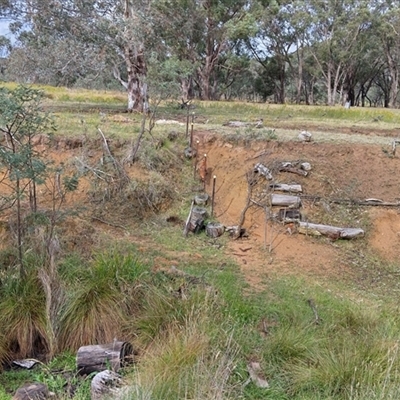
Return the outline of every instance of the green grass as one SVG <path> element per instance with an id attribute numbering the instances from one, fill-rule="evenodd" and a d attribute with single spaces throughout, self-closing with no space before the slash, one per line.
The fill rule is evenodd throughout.
<path id="1" fill-rule="evenodd" d="M 198 182 L 194 180 L 192 163 L 181 156 L 186 143 L 184 126 L 155 126 L 151 135 L 146 133 L 138 160 L 148 179 L 143 183 L 135 181 L 93 210 L 97 212 L 105 209 L 104 220 L 111 222 L 110 231 L 83 255 L 78 253 L 64 254 L 57 264 L 60 284 L 65 294 L 58 316 L 56 330 L 59 346 L 56 358 L 29 371 L 7 369 L 0 374 L 0 400 L 10 399 L 13 392 L 26 381 L 44 381 L 59 399 L 68 398 L 64 388 L 76 385 L 74 400 L 89 399 L 90 378 L 80 378 L 76 376 L 75 353 L 80 345 L 109 342 L 115 337 L 132 342 L 138 352 L 136 365 L 121 372 L 129 386 L 125 397 L 131 399 L 303 399 L 395 399 L 399 397 L 399 334 L 397 264 L 384 262 L 363 245 L 356 242 L 337 242 L 343 255 L 342 262 L 352 266 L 354 273 L 350 280 L 282 277 L 268 277 L 257 290 L 246 284 L 239 267 L 226 254 L 228 238 L 211 239 L 204 234 L 182 237 L 183 224 L 174 225 L 166 221 L 168 216 L 175 215 L 183 222 L 186 218 Z M 255 140 L 283 140 L 281 124 L 298 131 L 303 124 L 327 126 L 373 126 L 376 131 L 396 128 L 400 122 L 399 111 L 367 108 L 346 110 L 340 107 L 276 105 L 229 102 L 195 102 L 196 125 L 202 130 L 215 129 L 233 143 L 239 139 L 245 144 Z M 126 105 L 124 93 L 43 88 L 47 93 L 45 108 L 54 111 L 59 135 L 98 137 L 98 127 L 111 139 L 135 139 L 139 131 L 140 115 L 121 113 Z M 31 355 L 32 333 L 48 335 L 44 296 L 34 272 L 26 282 L 20 282 L 7 272 L 11 251 L 2 251 L 0 291 L 0 361 L 6 361 L 17 342 L 21 356 Z M 325 223 L 367 226 L 371 223 L 358 208 L 335 206 L 332 212 L 319 215 Z M 247 362 L 257 359 L 270 386 L 267 390 L 258 388 L 248 379 Z M 264 129 L 247 128 L 233 132 L 223 129 L 222 124 L 229 120 L 255 121 L 264 118 Z M 158 110 L 160 118 L 185 120 L 186 111 L 178 109 L 175 103 L 164 103 Z M 176 129 L 180 136 L 174 141 L 168 139 L 168 131 Z M 319 318 L 318 325 L 309 300 L 315 303 Z M 126 223 L 134 214 L 137 222 L 134 228 Z M 32 271 L 38 270 L 40 261 L 32 261 Z M 342 189 L 351 197 L 354 186 Z M 139 217 L 134 208 L 146 209 Z"/>

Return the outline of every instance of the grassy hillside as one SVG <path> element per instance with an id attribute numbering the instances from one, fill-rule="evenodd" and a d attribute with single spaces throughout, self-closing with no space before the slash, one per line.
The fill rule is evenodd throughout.
<path id="1" fill-rule="evenodd" d="M 39 144 L 42 156 L 52 160 L 54 171 L 40 188 L 38 213 L 24 213 L 24 261 L 27 273 L 21 278 L 16 260 L 13 210 L 3 210 L 1 223 L 0 284 L 0 357 L 4 369 L 0 373 L 0 400 L 10 399 L 15 390 L 27 381 L 45 382 L 58 399 L 89 399 L 91 376 L 82 377 L 77 374 L 75 356 L 79 346 L 97 343 L 110 343 L 115 339 L 131 342 L 136 352 L 134 364 L 120 371 L 126 386 L 125 399 L 394 399 L 399 398 L 400 358 L 398 353 L 400 325 L 397 301 L 397 264 L 389 263 L 377 256 L 365 258 L 366 245 L 343 245 L 343 250 L 368 279 L 382 280 L 384 286 L 361 286 L 349 276 L 322 280 L 306 274 L 269 274 L 260 285 L 252 286 L 230 253 L 230 237 L 211 239 L 203 233 L 183 238 L 182 229 L 194 194 L 200 192 L 202 184 L 194 174 L 193 162 L 182 156 L 188 140 L 186 133 L 187 111 L 179 109 L 177 102 L 169 101 L 153 106 L 154 120 L 171 120 L 181 123 L 151 125 L 149 118 L 144 121 L 141 115 L 124 113 L 124 93 L 83 91 L 45 87 L 44 109 L 51 112 L 57 127 L 54 136 Z M 333 108 L 259 104 L 195 102 L 188 116 L 194 118 L 196 130 L 215 132 L 233 146 L 242 146 L 249 141 L 273 141 L 278 143 L 293 140 L 301 129 L 312 129 L 315 141 L 334 141 L 339 146 L 353 128 L 352 139 L 389 149 L 391 137 L 396 137 L 400 121 L 398 110 Z M 77 174 L 78 188 L 59 197 L 56 176 Z M 137 139 L 144 122 L 146 127 L 135 162 L 120 168 L 128 150 Z M 261 370 L 256 373 L 270 384 L 267 388 L 258 387 L 249 376 L 249 365 L 259 363 Z M 35 358 L 40 362 L 31 370 L 18 369 L 10 362 L 18 358 Z M 261 118 L 265 127 L 256 130 L 252 125 L 234 129 L 222 125 L 231 120 L 253 123 Z M 45 238 L 57 240 L 60 249 L 52 254 Z M 113 157 L 105 151 L 99 129 L 107 138 Z M 66 138 L 78 139 L 68 144 Z"/>

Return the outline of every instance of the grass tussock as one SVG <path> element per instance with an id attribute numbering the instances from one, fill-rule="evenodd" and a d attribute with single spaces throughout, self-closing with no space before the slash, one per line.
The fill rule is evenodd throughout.
<path id="1" fill-rule="evenodd" d="M 215 297 L 198 290 L 194 290 L 183 299 L 179 299 L 172 295 L 150 292 L 146 299 L 136 331 L 139 337 L 146 338 L 146 349 L 140 362 L 131 375 L 132 382 L 128 390 L 127 398 L 144 399 L 144 398 L 159 399 L 173 398 L 180 399 L 217 399 L 228 398 L 233 389 L 229 381 L 238 359 L 238 348 L 231 335 L 219 329 L 216 311 L 218 307 Z"/>
<path id="2" fill-rule="evenodd" d="M 134 312 L 139 297 L 139 288 L 138 279 L 144 271 L 143 266 L 133 257 L 128 255 L 124 256 L 117 253 L 101 254 L 87 267 L 87 272 L 80 276 L 69 275 L 69 280 L 77 285 L 75 290 L 72 284 L 65 303 L 61 311 L 59 335 L 59 346 L 62 350 L 69 349 L 75 350 L 84 344 L 109 343 L 115 338 L 121 338 L 122 327 L 130 314 Z"/>
<path id="3" fill-rule="evenodd" d="M 26 357 L 33 357 L 44 358 L 49 352 L 50 343 L 49 332 L 49 322 L 47 318 L 45 307 L 45 296 L 35 272 L 28 270 L 23 277 L 11 275 L 2 283 L 0 290 L 0 325 L 2 329 L 3 340 L 8 344 L 8 350 L 15 357 L 25 358 Z"/>

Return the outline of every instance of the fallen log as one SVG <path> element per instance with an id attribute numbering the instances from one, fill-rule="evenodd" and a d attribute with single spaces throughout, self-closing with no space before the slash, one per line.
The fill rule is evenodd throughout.
<path id="1" fill-rule="evenodd" d="M 317 236 L 326 236 L 334 240 L 341 239 L 351 239 L 364 236 L 364 230 L 360 228 L 344 228 L 306 222 L 299 222 L 298 232 L 303 234 Z"/>
<path id="2" fill-rule="evenodd" d="M 87 375 L 93 372 L 98 372 L 102 371 L 107 367 L 116 372 L 121 368 L 128 364 L 133 362 L 133 349 L 131 343 L 119 341 L 115 341 L 111 344 L 95 345 L 83 346 L 78 349 L 77 356 L 77 370 L 80 375 Z"/>
<path id="3" fill-rule="evenodd" d="M 309 173 L 305 170 L 289 166 L 286 166 L 282 165 L 279 169 L 280 172 L 288 172 L 292 173 L 306 177 L 308 174 Z"/>
<path id="4" fill-rule="evenodd" d="M 257 163 L 254 167 L 254 172 L 259 174 L 265 176 L 266 179 L 271 180 L 273 179 L 273 177 L 269 168 L 264 165 L 260 163 Z"/>
<path id="5" fill-rule="evenodd" d="M 44 400 L 53 397 L 54 399 L 54 393 L 50 392 L 45 384 L 37 382 L 33 382 L 35 383 L 30 383 L 26 384 L 18 389 L 17 390 L 11 400 Z"/>
<path id="6" fill-rule="evenodd" d="M 302 186 L 298 184 L 270 184 L 269 187 L 270 188 L 274 190 L 283 191 L 283 192 L 300 193 L 302 192 Z"/>
<path id="7" fill-rule="evenodd" d="M 301 200 L 299 196 L 286 195 L 276 194 L 271 194 L 270 197 L 270 202 L 271 206 L 278 206 L 282 207 L 299 208 L 301 205 Z"/>
<path id="8" fill-rule="evenodd" d="M 277 219 L 282 222 L 291 222 L 300 221 L 302 217 L 300 211 L 297 209 L 280 209 L 277 215 Z"/>

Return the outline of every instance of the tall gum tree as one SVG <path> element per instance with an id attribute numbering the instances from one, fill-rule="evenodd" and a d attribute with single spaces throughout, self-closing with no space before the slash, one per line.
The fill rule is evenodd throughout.
<path id="1" fill-rule="evenodd" d="M 147 75 L 146 52 L 147 43 L 152 37 L 151 22 L 151 1 L 123 0 L 116 1 L 110 0 L 70 0 L 66 1 L 50 0 L 17 1 L 4 5 L 2 11 L 15 21 L 12 26 L 22 46 L 26 48 L 34 48 L 37 52 L 51 44 L 68 40 L 69 48 L 75 51 L 74 57 L 71 53 L 71 59 L 79 59 L 83 67 L 94 72 L 98 72 L 106 65 L 111 66 L 110 70 L 127 91 L 128 102 L 127 107 L 128 111 L 141 111 L 147 109 L 147 86 L 146 79 Z M 66 59 L 64 67 L 58 67 L 61 74 L 70 62 Z"/>

